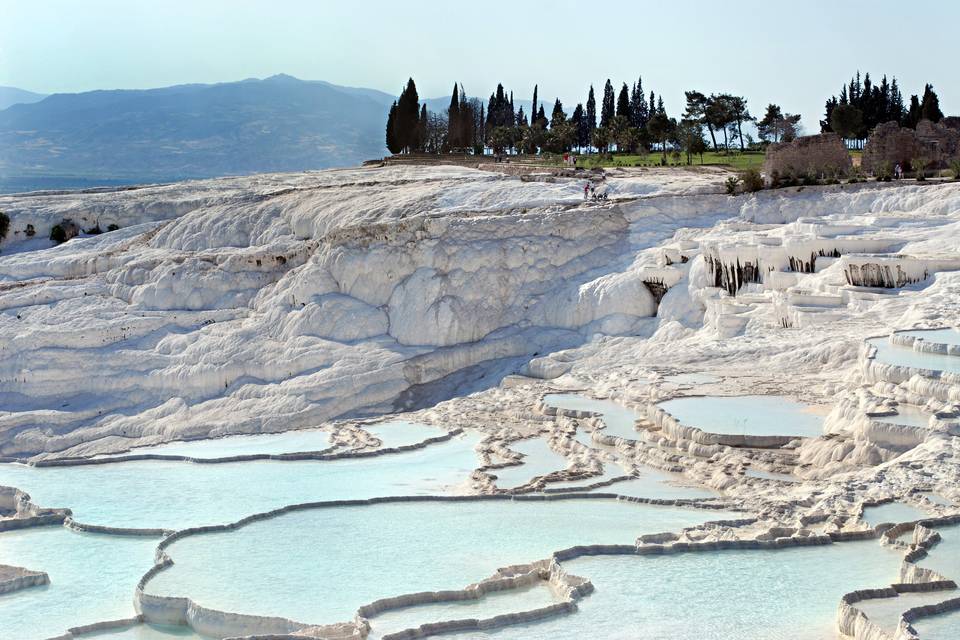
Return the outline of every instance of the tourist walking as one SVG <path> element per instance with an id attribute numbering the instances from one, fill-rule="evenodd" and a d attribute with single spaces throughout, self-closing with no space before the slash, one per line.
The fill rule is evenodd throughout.
<path id="1" fill-rule="evenodd" d="M 583 196 L 584 200 L 587 200 L 591 186 L 589 182 L 584 183 L 583 192 Z"/>

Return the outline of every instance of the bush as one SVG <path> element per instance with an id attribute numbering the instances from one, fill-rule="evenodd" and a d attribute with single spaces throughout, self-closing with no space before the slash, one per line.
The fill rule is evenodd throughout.
<path id="1" fill-rule="evenodd" d="M 29 224 L 27 224 L 25 230 L 25 235 L 28 237 L 33 237 L 36 233 L 34 226 L 35 225 Z"/>
<path id="2" fill-rule="evenodd" d="M 94 225 L 96 226 L 90 228 L 86 230 L 86 233 L 90 235 L 97 235 L 102 233 L 102 229 L 100 228 L 99 224 Z"/>
<path id="3" fill-rule="evenodd" d="M 730 195 L 735 195 L 737 192 L 737 188 L 741 179 L 732 176 L 727 178 L 725 185 L 726 193 Z"/>
<path id="4" fill-rule="evenodd" d="M 888 161 L 882 163 L 877 169 L 876 173 L 876 177 L 877 181 L 889 182 L 892 178 L 893 170 L 890 162 Z"/>
<path id="5" fill-rule="evenodd" d="M 61 225 L 57 224 L 52 227 L 50 234 L 50 240 L 60 244 L 66 241 L 66 233 Z"/>
<path id="6" fill-rule="evenodd" d="M 954 180 L 960 180 L 960 159 L 955 159 L 950 162 L 950 170 L 953 176 Z"/>
<path id="7" fill-rule="evenodd" d="M 817 178 L 814 174 L 810 173 L 805 173 L 802 179 L 802 184 L 805 186 L 813 186 L 818 184 L 819 182 Z"/>
<path id="8" fill-rule="evenodd" d="M 916 180 L 922 182 L 926 180 L 926 168 L 928 163 L 927 158 L 919 157 L 912 160 L 911 164 L 916 174 Z"/>
<path id="9" fill-rule="evenodd" d="M 2 211 L 0 211 L 0 241 L 6 238 L 8 233 L 10 224 L 10 220 L 9 216 Z"/>
<path id="10" fill-rule="evenodd" d="M 740 174 L 740 181 L 743 185 L 744 190 L 751 193 L 759 191 L 764 188 L 764 182 L 760 173 L 754 169 L 750 169 Z"/>
<path id="11" fill-rule="evenodd" d="M 114 231 L 119 230 L 119 226 L 114 223 L 112 223 L 107 227 L 107 231 L 110 232 Z"/>

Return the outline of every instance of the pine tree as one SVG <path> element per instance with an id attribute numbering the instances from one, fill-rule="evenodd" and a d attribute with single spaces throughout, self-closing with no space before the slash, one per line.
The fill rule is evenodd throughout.
<path id="1" fill-rule="evenodd" d="M 543 128 L 547 128 L 548 122 L 543 104 L 541 102 L 537 116 L 537 123 Z"/>
<path id="2" fill-rule="evenodd" d="M 648 118 L 652 118 L 656 113 L 655 93 L 651 90 L 649 98 Z"/>
<path id="3" fill-rule="evenodd" d="M 629 90 L 626 83 L 623 83 L 620 91 L 618 97 L 616 109 L 616 115 L 625 117 L 628 123 L 632 124 L 633 120 L 632 112 L 630 102 Z"/>
<path id="4" fill-rule="evenodd" d="M 464 146 L 461 137 L 462 128 L 461 123 L 460 100 L 458 84 L 455 83 L 453 89 L 448 111 L 447 146 L 452 150 Z"/>
<path id="5" fill-rule="evenodd" d="M 391 154 L 397 154 L 402 151 L 402 147 L 397 138 L 397 118 L 398 106 L 397 101 L 394 101 L 390 108 L 387 120 L 386 129 L 386 146 Z"/>
<path id="6" fill-rule="evenodd" d="M 427 138 L 428 116 L 427 105 L 424 103 L 421 107 L 417 125 L 416 142 L 415 146 L 418 151 L 424 151 L 426 147 Z"/>
<path id="7" fill-rule="evenodd" d="M 632 119 L 632 126 L 644 129 L 647 119 L 647 107 L 642 85 L 642 78 L 641 76 L 633 87 L 630 98 L 630 103 Z"/>
<path id="8" fill-rule="evenodd" d="M 606 79 L 603 98 L 601 108 L 600 125 L 601 129 L 607 127 L 610 121 L 615 115 L 615 100 L 614 91 L 610 79 Z"/>

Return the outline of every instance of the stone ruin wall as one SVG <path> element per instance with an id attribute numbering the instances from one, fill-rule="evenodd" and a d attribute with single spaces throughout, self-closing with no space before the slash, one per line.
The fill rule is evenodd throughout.
<path id="1" fill-rule="evenodd" d="M 945 118 L 941 123 L 934 123 L 928 120 L 923 120 L 917 125 L 916 130 L 901 126 L 892 121 L 878 125 L 871 134 L 864 148 L 861 166 L 865 172 L 875 173 L 887 164 L 891 170 L 899 162 L 905 170 L 910 169 L 913 158 L 924 157 L 930 161 L 932 169 L 947 168 L 952 160 L 960 159 L 960 118 Z"/>
<path id="2" fill-rule="evenodd" d="M 827 133 L 801 137 L 789 142 L 770 145 L 767 150 L 763 166 L 763 173 L 769 179 L 775 171 L 782 176 L 790 175 L 795 176 L 813 175 L 817 177 L 847 175 L 852 169 L 852 161 L 849 153 L 840 137 L 833 133 Z"/>

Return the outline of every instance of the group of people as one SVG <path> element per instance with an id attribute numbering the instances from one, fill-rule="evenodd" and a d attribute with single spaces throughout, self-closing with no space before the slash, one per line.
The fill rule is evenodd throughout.
<path id="1" fill-rule="evenodd" d="M 592 181 L 589 181 L 584 184 L 583 190 L 584 196 L 584 200 L 593 199 L 591 200 L 598 201 L 607 200 L 607 195 L 605 191 L 597 192 L 595 186 Z"/>
<path id="2" fill-rule="evenodd" d="M 894 178 L 898 180 L 903 179 L 903 168 L 901 164 L 897 163 L 894 168 Z"/>

